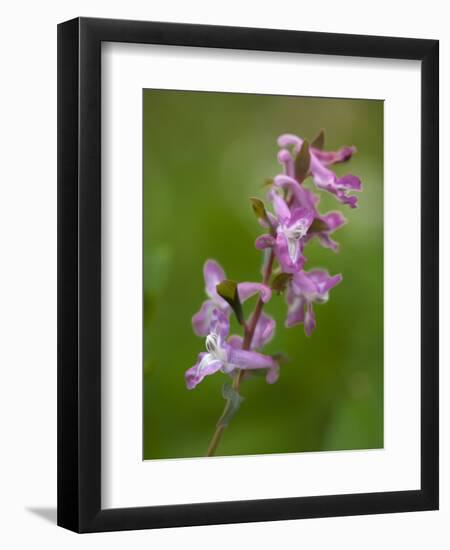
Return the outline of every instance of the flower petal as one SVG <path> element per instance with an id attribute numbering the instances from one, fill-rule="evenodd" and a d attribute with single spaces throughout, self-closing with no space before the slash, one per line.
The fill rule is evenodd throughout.
<path id="1" fill-rule="evenodd" d="M 295 273 L 293 278 L 291 284 L 293 291 L 296 295 L 301 295 L 309 297 L 313 297 L 316 293 L 317 287 L 315 283 L 311 278 L 309 273 L 304 271 L 300 271 Z"/>
<path id="2" fill-rule="evenodd" d="M 279 194 L 274 191 L 269 192 L 269 197 L 272 202 L 278 221 L 282 224 L 286 223 L 289 219 L 291 214 L 288 206 L 283 198 Z"/>
<path id="3" fill-rule="evenodd" d="M 356 151 L 356 147 L 353 146 L 349 147 L 347 146 L 342 148 L 337 151 L 324 151 L 314 148 L 313 152 L 317 159 L 324 164 L 327 165 L 344 162 L 349 160 Z"/>
<path id="4" fill-rule="evenodd" d="M 292 206 L 297 207 L 304 207 L 309 209 L 315 211 L 320 198 L 307 188 L 297 182 L 294 178 L 283 175 L 277 175 L 274 179 L 274 186 L 282 188 L 288 189 L 292 192 L 293 201 Z"/>
<path id="5" fill-rule="evenodd" d="M 206 293 L 210 298 L 214 299 L 218 298 L 216 290 L 216 285 L 225 279 L 225 273 L 219 263 L 211 259 L 209 259 L 205 262 L 203 270 L 205 283 L 205 289 Z"/>
<path id="6" fill-rule="evenodd" d="M 315 284 L 317 294 L 321 295 L 325 295 L 330 289 L 334 287 L 342 281 L 342 275 L 338 274 L 331 277 L 326 270 L 313 270 L 308 273 L 309 280 Z"/>
<path id="7" fill-rule="evenodd" d="M 185 372 L 185 379 L 186 385 L 188 389 L 192 389 L 196 387 L 206 376 L 214 373 L 218 371 L 222 366 L 222 362 L 217 360 L 209 360 L 209 354 L 205 352 L 201 352 L 198 356 L 196 364 Z"/>
<path id="8" fill-rule="evenodd" d="M 317 233 L 317 237 L 321 245 L 325 248 L 331 249 L 336 253 L 339 249 L 339 243 L 330 238 L 330 237 L 327 232 Z M 312 237 L 315 235 L 313 234 L 310 236 Z"/>
<path id="9" fill-rule="evenodd" d="M 215 308 L 212 313 L 211 327 L 211 331 L 219 336 L 222 342 L 223 342 L 228 338 L 230 326 L 229 315 L 225 313 L 219 309 Z"/>
<path id="10" fill-rule="evenodd" d="M 290 227 L 300 224 L 305 227 L 305 234 L 314 220 L 315 212 L 307 208 L 302 207 L 298 208 L 294 208 L 291 213 L 290 219 L 288 225 Z"/>
<path id="11" fill-rule="evenodd" d="M 336 186 L 341 189 L 352 190 L 360 191 L 362 188 L 361 181 L 359 177 L 349 174 L 348 174 L 336 180 Z"/>
<path id="12" fill-rule="evenodd" d="M 312 303 L 307 303 L 306 313 L 305 314 L 304 327 L 305 333 L 308 337 L 311 336 L 311 335 L 313 331 L 316 327 L 316 322 L 314 313 L 312 305 Z"/>
<path id="13" fill-rule="evenodd" d="M 261 348 L 267 344 L 272 338 L 274 334 L 276 324 L 273 318 L 262 312 L 260 316 L 256 325 L 251 344 L 252 349 Z"/>
<path id="14" fill-rule="evenodd" d="M 338 194 L 336 194 L 336 195 L 339 201 L 343 204 L 347 204 L 352 208 L 356 208 L 357 206 L 358 199 L 355 195 L 349 196 L 342 192 Z"/>
<path id="15" fill-rule="evenodd" d="M 255 247 L 260 250 L 264 250 L 264 249 L 272 247 L 275 243 L 275 240 L 273 236 L 269 234 L 263 234 L 258 237 L 255 242 Z"/>
<path id="16" fill-rule="evenodd" d="M 301 242 L 298 240 L 293 242 L 291 239 L 287 239 L 284 233 L 280 232 L 277 234 L 276 243 L 274 249 L 278 260 L 284 272 L 289 273 L 294 273 L 303 267 L 305 260 L 303 256 Z"/>
<path id="17" fill-rule="evenodd" d="M 295 172 L 295 168 L 294 161 L 289 151 L 285 149 L 281 149 L 278 154 L 278 162 L 282 165 L 284 169 L 284 173 L 289 177 L 294 178 Z"/>
<path id="18" fill-rule="evenodd" d="M 315 154 L 311 153 L 311 171 L 314 183 L 319 188 L 334 194 L 339 201 L 343 204 L 348 204 L 351 208 L 355 208 L 357 205 L 357 197 L 347 195 L 348 191 L 361 191 L 361 182 L 359 178 L 350 174 L 339 178 L 330 170 L 318 160 Z"/>
<path id="19" fill-rule="evenodd" d="M 271 384 L 276 383 L 279 377 L 279 373 L 280 369 L 278 364 L 275 364 L 274 366 L 267 370 L 266 381 L 269 384 Z"/>
<path id="20" fill-rule="evenodd" d="M 317 158 L 314 154 L 311 154 L 311 162 L 310 167 L 314 182 L 320 188 L 327 190 L 329 190 L 328 187 L 332 187 L 336 183 L 337 177 L 334 172 L 325 167 Z"/>
<path id="21" fill-rule="evenodd" d="M 262 369 L 273 368 L 276 364 L 275 360 L 271 357 L 254 351 L 230 348 L 228 357 L 229 363 L 241 369 L 247 369 L 251 370 L 256 369 Z"/>
<path id="22" fill-rule="evenodd" d="M 284 148 L 293 147 L 297 155 L 303 143 L 303 140 L 297 136 L 293 134 L 283 134 L 279 136 L 277 142 L 279 147 Z"/>
<path id="23" fill-rule="evenodd" d="M 308 241 L 316 236 L 323 247 L 331 249 L 336 252 L 339 248 L 339 244 L 330 238 L 330 234 L 345 224 L 347 220 L 345 218 L 339 211 L 333 211 L 321 216 L 317 216 L 314 221 L 308 232 L 307 241 Z"/>
<path id="24" fill-rule="evenodd" d="M 275 176 L 273 182 L 276 187 L 285 188 L 287 188 L 293 190 L 297 188 L 300 188 L 301 186 L 294 177 L 283 174 L 278 174 L 280 175 Z"/>
<path id="25" fill-rule="evenodd" d="M 237 335 L 231 335 L 228 339 L 226 343 L 232 348 L 237 349 L 242 349 L 243 339 L 241 336 Z"/>
<path id="26" fill-rule="evenodd" d="M 287 317 L 285 321 L 285 326 L 288 328 L 292 327 L 296 325 L 304 323 L 304 311 L 306 302 L 304 298 L 302 296 L 293 298 L 288 305 Z"/>
<path id="27" fill-rule="evenodd" d="M 247 282 L 238 283 L 238 292 L 241 302 L 245 302 L 249 298 L 258 293 L 264 303 L 268 302 L 271 298 L 272 292 L 269 286 L 259 283 Z"/>
<path id="28" fill-rule="evenodd" d="M 321 221 L 323 221 L 328 227 L 327 232 L 331 232 L 339 228 L 348 222 L 346 219 L 339 211 L 333 211 L 325 214 L 320 217 Z"/>
<path id="29" fill-rule="evenodd" d="M 197 313 L 193 315 L 192 320 L 192 326 L 195 333 L 199 336 L 206 336 L 210 331 L 212 318 L 212 314 L 215 307 L 214 301 L 210 300 L 205 300 L 200 309 Z"/>

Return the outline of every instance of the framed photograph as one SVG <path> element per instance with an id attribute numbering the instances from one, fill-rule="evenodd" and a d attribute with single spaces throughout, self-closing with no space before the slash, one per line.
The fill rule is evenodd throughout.
<path id="1" fill-rule="evenodd" d="M 87 532 L 428 510 L 438 509 L 438 41 L 428 40 L 150 22 L 77 18 L 58 26 L 58 525 L 79 532 Z"/>

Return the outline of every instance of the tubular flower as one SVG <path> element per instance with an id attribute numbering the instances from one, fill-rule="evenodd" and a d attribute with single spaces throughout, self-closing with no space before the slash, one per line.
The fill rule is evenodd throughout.
<path id="1" fill-rule="evenodd" d="M 262 312 L 257 322 L 251 343 L 251 349 L 260 349 L 270 342 L 274 335 L 276 323 L 273 318 L 263 312 Z M 242 347 L 243 339 L 240 335 L 234 335 L 229 338 L 228 342 L 234 347 Z"/>
<path id="2" fill-rule="evenodd" d="M 288 310 L 285 326 L 290 327 L 299 324 L 303 324 L 306 336 L 310 336 L 316 326 L 316 322 L 313 307 L 313 303 L 324 303 L 328 301 L 330 288 L 331 289 L 342 281 L 342 275 L 330 276 L 326 270 L 313 270 L 309 272 L 301 271 L 294 274 L 289 284 L 286 299 Z"/>
<path id="3" fill-rule="evenodd" d="M 210 259 L 205 262 L 203 270 L 205 285 L 205 291 L 208 297 L 203 303 L 200 309 L 192 318 L 192 324 L 194 332 L 199 336 L 206 336 L 210 333 L 210 329 L 213 316 L 213 312 L 217 309 L 227 314 L 231 311 L 229 304 L 217 293 L 216 286 L 226 278 L 224 270 L 216 261 Z M 263 301 L 266 302 L 271 299 L 271 291 L 269 287 L 260 283 L 244 282 L 238 284 L 238 292 L 241 303 L 256 294 L 259 293 Z"/>
<path id="4" fill-rule="evenodd" d="M 262 312 L 256 325 L 251 344 L 251 349 L 253 350 L 262 348 L 272 340 L 275 330 L 276 323 L 275 323 L 274 319 Z M 279 366 L 277 362 L 274 362 L 273 366 L 266 371 L 266 381 L 270 384 L 275 383 L 279 377 Z M 238 335 L 233 335 L 228 340 L 229 345 L 237 349 L 242 348 L 243 342 L 243 338 Z M 253 371 L 247 371 L 245 379 L 249 377 Z"/>
<path id="5" fill-rule="evenodd" d="M 339 244 L 332 239 L 332 234 L 347 222 L 339 211 L 319 213 L 320 190 L 334 195 L 340 203 L 347 204 L 352 208 L 357 207 L 357 197 L 349 193 L 362 190 L 360 179 L 354 175 L 337 176 L 329 166 L 349 160 L 356 151 L 356 147 L 344 147 L 336 151 L 322 151 L 324 136 L 323 130 L 309 147 L 302 139 L 292 134 L 283 134 L 278 139 L 278 160 L 284 172 L 267 181 L 271 188 L 267 196 L 272 207 L 267 210 L 265 202 L 256 197 L 250 197 L 251 205 L 259 223 L 266 231 L 255 240 L 256 249 L 265 250 L 261 270 L 263 283 L 228 281 L 222 267 L 212 259 L 205 261 L 203 272 L 207 298 L 192 318 L 193 329 L 196 334 L 205 338 L 205 350 L 198 354 L 195 364 L 185 372 L 185 382 L 188 389 L 193 389 L 207 376 L 220 372 L 232 376 L 232 384 L 224 384 L 222 391 L 226 404 L 207 452 L 207 456 L 214 454 L 223 431 L 240 406 L 243 398 L 239 393 L 241 382 L 257 374 L 262 374 L 270 385 L 277 381 L 284 354 L 267 355 L 262 351 L 274 336 L 276 323 L 263 309 L 272 296 L 270 285 L 277 294 L 284 293 L 287 306 L 286 327 L 302 324 L 306 335 L 310 336 L 317 326 L 313 305 L 327 302 L 330 290 L 343 281 L 340 274 L 332 276 L 324 269 L 303 270 L 306 260 L 304 253 L 306 245 L 315 238 L 324 247 L 337 251 Z M 242 303 L 256 293 L 260 296 L 253 311 L 245 321 Z M 229 334 L 231 311 L 243 330 L 243 335 Z M 311 176 L 315 186 L 312 191 L 304 182 Z"/>
<path id="6" fill-rule="evenodd" d="M 243 350 L 238 347 L 236 337 L 231 337 L 228 342 L 227 339 L 229 332 L 229 317 L 223 312 L 217 309 L 212 312 L 211 332 L 207 336 L 205 342 L 206 352 L 201 352 L 198 356 L 196 364 L 185 372 L 185 378 L 187 389 L 193 389 L 207 376 L 219 371 L 224 373 L 231 374 L 238 370 L 246 370 L 265 369 L 267 372 L 266 379 L 270 384 L 277 380 L 274 373 L 278 371 L 278 364 L 272 357 L 250 350 Z"/>
<path id="7" fill-rule="evenodd" d="M 255 242 L 255 246 L 260 249 L 273 247 L 276 256 L 283 270 L 288 273 L 294 273 L 303 267 L 305 260 L 303 253 L 303 247 L 305 243 L 305 238 L 314 218 L 314 212 L 310 209 L 302 207 L 290 209 L 282 197 L 273 191 L 269 194 L 273 204 L 277 219 L 276 232 L 276 237 L 266 234 L 259 237 Z"/>
<path id="8" fill-rule="evenodd" d="M 338 243 L 330 238 L 330 234 L 345 224 L 347 219 L 338 211 L 329 212 L 321 216 L 316 207 L 318 205 L 320 198 L 304 186 L 298 183 L 295 179 L 285 175 L 279 175 L 274 178 L 274 185 L 291 193 L 291 207 L 304 207 L 314 211 L 314 218 L 312 223 L 305 238 L 305 244 L 316 236 L 323 247 L 338 251 Z"/>
<path id="9" fill-rule="evenodd" d="M 348 161 L 356 151 L 356 147 L 346 147 L 334 152 L 330 152 L 322 151 L 314 147 L 310 147 L 310 165 L 309 170 L 315 184 L 318 189 L 327 191 L 333 194 L 342 204 L 347 204 L 352 208 L 357 207 L 357 197 L 347 193 L 361 190 L 361 182 L 359 178 L 350 174 L 338 178 L 336 174 L 327 167 L 333 164 L 340 163 Z M 297 136 L 290 134 L 283 134 L 278 139 L 278 145 L 283 148 L 279 153 L 278 158 L 279 162 L 283 164 L 285 175 L 294 179 L 294 161 L 290 152 L 284 148 L 293 147 L 296 156 L 302 147 L 303 140 Z"/>

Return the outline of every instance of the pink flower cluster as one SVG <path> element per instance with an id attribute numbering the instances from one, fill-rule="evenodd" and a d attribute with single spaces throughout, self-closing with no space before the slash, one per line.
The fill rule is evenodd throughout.
<path id="1" fill-rule="evenodd" d="M 274 178 L 267 195 L 274 212 L 267 211 L 261 200 L 257 212 L 260 223 L 267 231 L 256 239 L 255 245 L 257 249 L 266 251 L 264 283 L 245 282 L 236 284 L 236 295 L 233 302 L 239 305 L 255 294 L 259 296 L 257 307 L 248 320 L 240 320 L 247 338 L 229 334 L 230 316 L 233 310 L 233 303 L 218 291 L 226 278 L 222 267 L 215 260 L 207 260 L 204 266 L 205 290 L 208 298 L 191 320 L 196 335 L 206 337 L 206 351 L 199 354 L 197 361 L 185 374 L 186 384 L 189 389 L 193 388 L 207 376 L 219 371 L 235 377 L 238 372 L 251 373 L 257 369 L 265 371 L 267 383 L 273 383 L 278 379 L 279 367 L 277 358 L 261 353 L 261 349 L 272 339 L 275 329 L 275 321 L 262 311 L 263 305 L 272 298 L 272 288 L 284 292 L 287 306 L 286 328 L 303 323 L 305 334 L 309 337 L 317 325 L 312 304 L 327 302 L 329 291 L 343 280 L 340 274 L 332 276 L 325 269 L 304 270 L 306 259 L 304 252 L 306 245 L 315 237 L 322 246 L 337 251 L 339 246 L 330 235 L 347 222 L 338 210 L 320 215 L 318 208 L 320 197 L 304 184 L 306 179 L 311 178 L 316 189 L 330 193 L 341 203 L 353 208 L 357 207 L 357 198 L 352 192 L 361 190 L 361 180 L 353 175 L 338 176 L 330 169 L 331 165 L 349 160 L 355 151 L 355 147 L 345 147 L 335 152 L 323 151 L 321 140 L 315 140 L 311 146 L 304 140 L 294 135 L 285 134 L 278 137 L 278 160 L 284 171 Z M 275 259 L 278 263 L 279 272 L 269 284 Z"/>

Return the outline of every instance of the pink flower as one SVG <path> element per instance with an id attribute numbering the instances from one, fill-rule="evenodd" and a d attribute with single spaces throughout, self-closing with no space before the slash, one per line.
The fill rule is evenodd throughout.
<path id="1" fill-rule="evenodd" d="M 216 308 L 212 313 L 211 332 L 207 335 L 205 343 L 206 351 L 199 354 L 195 365 L 186 371 L 185 376 L 186 385 L 188 389 L 193 389 L 207 376 L 220 371 L 227 374 L 232 374 L 238 370 L 256 370 L 263 369 L 267 371 L 266 379 L 269 384 L 275 382 L 278 376 L 278 364 L 272 357 L 250 350 L 243 350 L 239 348 L 239 343 L 233 335 L 227 342 L 229 331 L 229 319 L 227 314 Z"/>
<path id="2" fill-rule="evenodd" d="M 327 167 L 333 164 L 340 163 L 348 161 L 356 151 L 356 147 L 346 147 L 334 152 L 330 152 L 322 151 L 310 146 L 310 166 L 309 171 L 317 188 L 334 194 L 341 203 L 347 204 L 352 208 L 357 207 L 357 197 L 347 193 L 361 190 L 361 182 L 359 178 L 350 174 L 338 178 L 334 172 Z M 291 154 L 286 148 L 292 147 L 296 156 L 299 152 L 304 140 L 292 134 L 283 134 L 278 139 L 278 145 L 283 148 L 278 155 L 279 162 L 283 164 L 285 173 L 288 177 L 295 178 L 294 159 Z"/>
<path id="3" fill-rule="evenodd" d="M 224 270 L 216 261 L 210 259 L 205 262 L 203 270 L 205 283 L 205 291 L 208 297 L 203 303 L 200 309 L 192 318 L 192 325 L 195 333 L 199 336 L 204 336 L 209 335 L 213 312 L 217 309 L 227 314 L 231 311 L 229 304 L 217 293 L 216 286 L 226 278 Z M 244 282 L 238 284 L 238 292 L 241 303 L 256 294 L 259 293 L 263 301 L 266 302 L 271 299 L 271 289 L 267 286 L 260 283 Z"/>
<path id="4" fill-rule="evenodd" d="M 276 236 L 265 234 L 261 236 L 256 240 L 255 245 L 258 249 L 273 247 L 276 256 L 284 272 L 290 273 L 294 273 L 303 267 L 305 260 L 303 253 L 303 249 L 305 242 L 305 238 L 314 218 L 314 212 L 310 209 L 302 207 L 290 209 L 282 197 L 273 191 L 269 194 L 273 204 L 277 219 L 275 231 L 276 231 Z"/>
<path id="5" fill-rule="evenodd" d="M 273 318 L 263 312 L 262 312 L 257 322 L 251 343 L 251 349 L 253 350 L 262 348 L 273 339 L 276 324 Z M 275 383 L 279 377 L 279 367 L 278 363 L 274 363 L 273 367 L 269 368 L 266 374 L 266 381 L 270 384 Z M 243 338 L 238 335 L 232 335 L 228 340 L 229 345 L 236 349 L 242 348 L 243 342 Z M 247 378 L 253 371 L 250 370 L 245 373 Z"/>
<path id="6" fill-rule="evenodd" d="M 326 270 L 313 270 L 309 272 L 301 271 L 293 275 L 292 279 L 289 284 L 286 299 L 288 310 L 287 318 L 285 322 L 285 327 L 291 327 L 300 324 L 304 324 L 305 335 L 310 336 L 316 326 L 316 322 L 313 307 L 313 303 L 324 303 L 328 301 L 330 290 L 342 281 L 342 275 L 330 276 Z"/>
<path id="7" fill-rule="evenodd" d="M 279 188 L 285 189 L 291 191 L 292 201 L 292 207 L 303 207 L 311 209 L 314 213 L 314 219 L 309 229 L 305 240 L 305 244 L 315 237 L 317 237 L 322 245 L 335 251 L 338 251 L 338 243 L 331 239 L 330 234 L 345 224 L 347 219 L 338 211 L 333 211 L 320 215 L 316 207 L 321 199 L 311 191 L 302 185 L 298 183 L 295 179 L 285 175 L 279 175 L 274 178 L 274 185 Z"/>

